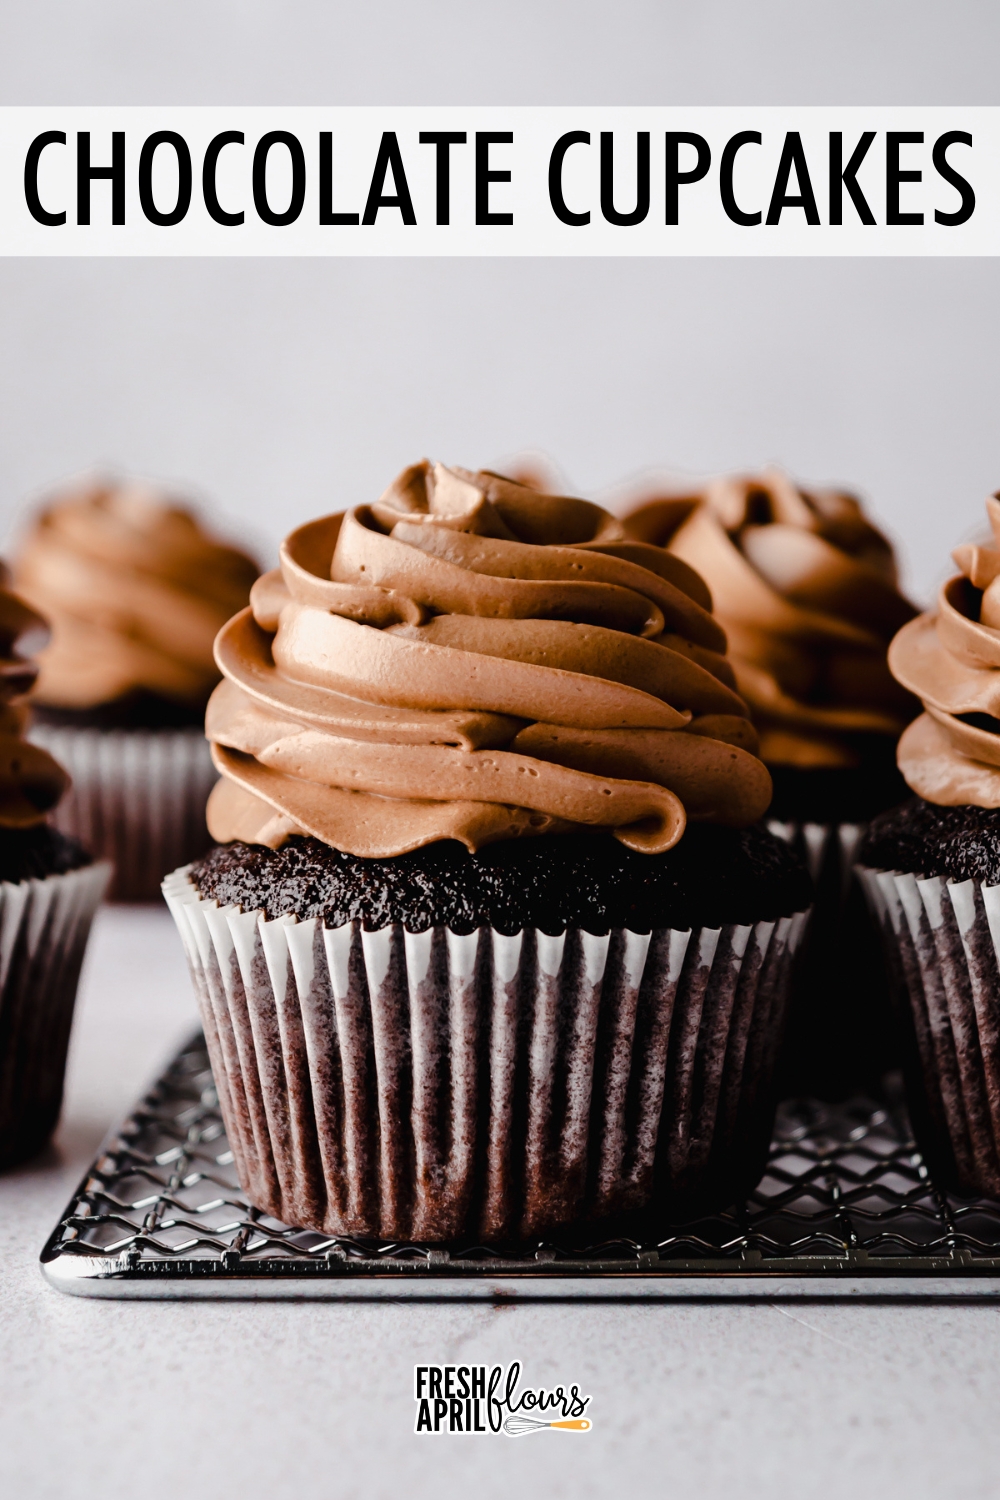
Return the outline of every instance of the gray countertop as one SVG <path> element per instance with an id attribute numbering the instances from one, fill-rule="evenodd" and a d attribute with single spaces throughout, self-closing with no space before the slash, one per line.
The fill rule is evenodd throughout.
<path id="1" fill-rule="evenodd" d="M 72 1049 L 65 1114 L 54 1145 L 38 1162 L 0 1178 L 0 1469 L 10 1496 L 215 1500 L 221 1493 L 276 1497 L 475 1495 L 544 1494 L 667 1496 L 812 1496 L 836 1490 L 853 1496 L 994 1496 L 1000 1467 L 1000 1307 L 977 1305 L 696 1304 L 491 1306 L 450 1304 L 124 1303 L 68 1298 L 43 1283 L 37 1253 L 109 1125 L 124 1112 L 195 1023 L 194 1005 L 178 941 L 165 911 L 121 908 L 101 912 L 87 962 Z M 509 1365 L 516 1358 L 534 1387 L 575 1381 L 589 1394 L 593 1431 L 585 1436 L 548 1432 L 524 1438 L 414 1435 L 413 1367 L 416 1363 Z"/>

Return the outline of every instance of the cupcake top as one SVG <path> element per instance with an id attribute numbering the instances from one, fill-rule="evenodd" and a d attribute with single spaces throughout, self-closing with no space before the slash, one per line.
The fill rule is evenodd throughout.
<path id="1" fill-rule="evenodd" d="M 923 614 L 902 628 L 889 649 L 889 663 L 896 680 L 920 698 L 924 711 L 907 729 L 899 742 L 898 763 L 906 782 L 922 799 L 945 806 L 974 805 L 984 808 L 1000 808 L 1000 497 L 990 497 L 986 505 L 995 545 L 962 544 L 951 554 L 960 571 L 940 588 L 936 612 Z"/>
<path id="2" fill-rule="evenodd" d="M 208 535 L 191 512 L 148 490 L 132 485 L 97 485 L 56 500 L 38 516 L 15 563 L 15 584 L 52 623 L 52 642 L 41 658 L 35 700 L 47 707 L 84 710 L 140 695 L 201 709 L 219 677 L 211 654 L 214 638 L 221 625 L 244 604 L 259 569 L 248 556 Z"/>
<path id="3" fill-rule="evenodd" d="M 891 545 L 864 516 L 858 499 L 832 490 L 802 491 L 778 470 L 770 470 L 758 477 L 727 477 L 712 482 L 700 495 L 653 501 L 626 518 L 630 534 L 660 543 L 700 572 L 712 590 L 717 618 L 726 630 L 738 689 L 751 707 L 760 735 L 761 757 L 770 765 L 809 769 L 858 767 L 872 750 L 894 740 L 912 716 L 916 705 L 890 676 L 885 653 L 893 634 L 916 613 L 899 591 Z"/>
<path id="4" fill-rule="evenodd" d="M 626 537 L 622 525 L 597 505 L 541 493 L 489 473 L 450 469 L 424 461 L 404 471 L 377 503 L 307 524 L 288 536 L 281 550 L 281 567 L 255 584 L 250 605 L 219 632 L 215 656 L 224 678 L 209 703 L 205 726 L 222 779 L 209 798 L 208 821 L 214 839 L 278 846 L 292 834 L 309 834 L 350 855 L 386 858 L 445 839 L 457 839 L 472 851 L 497 840 L 586 828 L 610 833 L 640 853 L 661 853 L 679 841 L 688 818 L 742 826 L 762 816 L 770 797 L 770 778 L 755 753 L 755 740 L 703 582 L 682 560 Z"/>
<path id="5" fill-rule="evenodd" d="M 45 823 L 48 812 L 55 807 L 70 783 L 67 774 L 46 751 L 28 742 L 24 736 L 28 713 L 23 701 L 35 682 L 37 667 L 29 656 L 44 646 L 49 634 L 47 623 L 6 586 L 9 580 L 6 568 L 0 563 L 0 831 L 29 829 Z"/>

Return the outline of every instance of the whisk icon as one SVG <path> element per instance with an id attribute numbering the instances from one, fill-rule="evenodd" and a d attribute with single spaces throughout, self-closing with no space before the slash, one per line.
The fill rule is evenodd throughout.
<path id="1" fill-rule="evenodd" d="M 504 1429 L 510 1436 L 518 1436 L 550 1428 L 578 1432 L 586 1432 L 592 1429 L 592 1423 L 588 1418 L 556 1420 L 547 1422 L 516 1415 L 508 1416 L 504 1424 Z"/>

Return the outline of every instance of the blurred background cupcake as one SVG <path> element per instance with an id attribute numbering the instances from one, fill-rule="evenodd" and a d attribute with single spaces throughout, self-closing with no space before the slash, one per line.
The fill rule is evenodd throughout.
<path id="1" fill-rule="evenodd" d="M 0 574 L 0 1168 L 16 1164 L 42 1148 L 54 1128 L 61 1105 L 66 1057 L 79 973 L 92 919 L 111 873 L 107 864 L 96 864 L 81 844 L 54 828 L 51 817 L 70 782 L 65 772 L 46 751 L 23 738 L 27 712 L 22 703 L 37 674 L 29 655 L 43 646 L 49 634 L 45 622 L 8 588 L 6 568 Z"/>
<path id="2" fill-rule="evenodd" d="M 631 534 L 663 545 L 702 574 L 712 593 L 715 614 L 725 629 L 738 689 L 749 705 L 760 737 L 760 753 L 775 781 L 769 826 L 798 847 L 817 884 L 817 901 L 799 970 L 783 1071 L 787 1090 L 835 1098 L 859 1089 L 874 1090 L 896 1054 L 877 944 L 851 873 L 857 845 L 870 818 L 908 795 L 895 761 L 897 737 L 918 709 L 917 701 L 890 674 L 885 653 L 894 633 L 917 613 L 899 590 L 892 546 L 864 516 L 859 500 L 838 490 L 804 490 L 773 468 L 758 476 L 720 477 L 696 495 L 655 498 L 638 507 L 625 521 Z"/>
<path id="3" fill-rule="evenodd" d="M 202 728 L 205 705 L 219 675 L 211 655 L 215 633 L 230 615 L 245 604 L 258 567 L 249 556 L 209 535 L 192 512 L 139 485 L 94 484 L 55 498 L 36 518 L 15 560 L 15 585 L 52 624 L 52 642 L 41 655 L 39 679 L 32 697 L 32 741 L 49 749 L 71 772 L 73 786 L 54 816 L 59 826 L 114 863 L 113 900 L 156 900 L 162 875 L 207 846 L 204 806 L 215 777 Z"/>
<path id="4" fill-rule="evenodd" d="M 960 571 L 940 589 L 937 608 L 905 626 L 891 644 L 888 661 L 898 681 L 922 700 L 923 712 L 905 731 L 899 745 L 899 765 L 915 798 L 874 820 L 858 854 L 867 890 L 879 918 L 906 1017 L 908 1098 L 917 1136 L 937 1183 L 962 1194 L 1000 1197 L 1000 682 L 1000 498 L 987 500 L 994 545 L 962 545 L 952 554 Z"/>
<path id="5" fill-rule="evenodd" d="M 404 472 L 377 503 L 300 527 L 216 644 L 223 675 L 205 720 L 221 778 L 209 801 L 209 825 L 220 846 L 164 883 L 193 970 L 221 1103 L 242 1184 L 259 1209 L 324 1233 L 424 1240 L 524 1240 L 557 1228 L 722 1206 L 750 1187 L 762 1168 L 773 1118 L 773 1067 L 783 1028 L 790 967 L 812 890 L 795 853 L 759 823 L 772 791 L 701 580 L 683 561 L 633 539 L 599 506 L 425 461 Z"/>

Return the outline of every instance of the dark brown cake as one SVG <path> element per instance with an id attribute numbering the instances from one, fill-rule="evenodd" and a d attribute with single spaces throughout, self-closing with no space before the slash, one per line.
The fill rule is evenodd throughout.
<path id="1" fill-rule="evenodd" d="M 135 691 L 123 695 L 111 701 L 80 708 L 64 707 L 38 702 L 33 705 L 33 718 L 36 723 L 60 728 L 137 729 L 153 729 L 195 727 L 202 728 L 204 721 L 204 701 L 189 703 L 176 701 L 151 692 Z"/>
<path id="2" fill-rule="evenodd" d="M 770 767 L 774 788 L 774 795 L 769 812 L 769 818 L 787 822 L 827 824 L 865 824 L 874 816 L 894 807 L 909 797 L 909 790 L 896 765 L 894 744 L 879 745 L 865 755 L 863 764 L 855 768 L 821 768 L 805 769 L 788 766 Z"/>
<path id="3" fill-rule="evenodd" d="M 956 881 L 977 880 L 991 886 L 1000 884 L 1000 809 L 982 808 L 974 805 L 942 806 L 917 798 L 910 798 L 905 804 L 874 819 L 858 851 L 858 863 L 875 869 L 909 871 L 925 876 L 941 876 Z"/>
<path id="4" fill-rule="evenodd" d="M 92 864 L 92 857 L 79 842 L 47 824 L 40 824 L 26 829 L 7 829 L 0 832 L 0 882 L 18 883 L 28 879 L 43 879 L 49 875 L 65 873 Z"/>
<path id="5" fill-rule="evenodd" d="M 413 933 L 442 925 L 462 934 L 487 925 L 506 935 L 531 927 L 553 935 L 574 927 L 596 934 L 623 927 L 635 932 L 769 920 L 808 907 L 812 895 L 809 877 L 791 848 L 760 825 L 740 830 L 695 825 L 675 848 L 659 856 L 640 855 L 607 837 L 556 836 L 494 844 L 473 855 L 455 841 L 434 844 L 391 859 L 360 859 L 310 838 L 292 837 L 277 850 L 237 843 L 216 847 L 192 866 L 191 877 L 203 897 L 264 911 L 270 920 L 290 911 L 302 919 L 319 916 L 329 929 L 357 919 L 370 931 L 397 922 Z"/>

